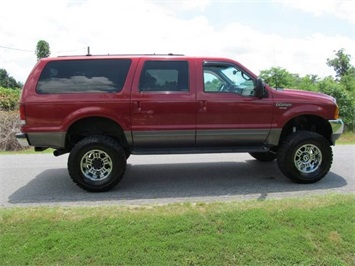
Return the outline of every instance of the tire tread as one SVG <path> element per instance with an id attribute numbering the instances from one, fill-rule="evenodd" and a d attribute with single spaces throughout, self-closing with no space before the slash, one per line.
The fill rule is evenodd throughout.
<path id="1" fill-rule="evenodd" d="M 70 153 L 68 160 L 68 171 L 71 178 L 76 185 L 81 188 L 87 191 L 94 192 L 103 192 L 108 191 L 115 187 L 119 183 L 123 176 L 125 172 L 126 168 L 126 158 L 125 153 L 118 142 L 114 139 L 110 137 L 101 135 L 96 135 L 94 136 L 90 136 L 85 138 L 76 144 Z M 94 186 L 87 183 L 83 182 L 81 178 L 78 176 L 76 167 L 77 156 L 83 148 L 89 145 L 94 145 L 92 144 L 97 144 L 106 145 L 109 149 L 113 149 L 117 155 L 122 165 L 119 166 L 120 170 L 117 176 L 114 177 L 112 181 L 106 184 L 99 186 Z"/>
<path id="2" fill-rule="evenodd" d="M 286 138 L 280 146 L 278 150 L 277 161 L 278 166 L 281 172 L 286 176 L 292 180 L 297 183 L 304 183 L 302 184 L 314 183 L 322 179 L 329 171 L 333 161 L 333 153 L 329 143 L 323 136 L 315 132 L 307 131 L 297 131 Z M 293 159 L 291 163 L 288 159 L 292 150 L 300 143 L 307 140 L 317 141 L 324 149 L 326 153 L 322 152 L 323 158 L 329 161 L 321 171 L 321 173 L 314 178 L 303 178 L 299 175 L 297 175 L 291 171 Z"/>

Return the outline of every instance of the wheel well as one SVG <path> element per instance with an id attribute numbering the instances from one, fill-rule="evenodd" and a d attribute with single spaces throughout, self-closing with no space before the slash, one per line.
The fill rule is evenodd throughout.
<path id="1" fill-rule="evenodd" d="M 77 143 L 86 137 L 96 135 L 102 135 L 109 136 L 117 140 L 125 151 L 129 153 L 129 146 L 123 130 L 119 124 L 112 120 L 107 118 L 101 117 L 88 117 L 90 118 L 85 118 L 77 121 L 71 125 L 67 132 L 66 141 L 66 149 L 70 151 L 75 145 Z"/>
<path id="2" fill-rule="evenodd" d="M 310 131 L 315 132 L 321 135 L 326 139 L 327 139 L 330 144 L 332 144 L 331 138 L 332 130 L 330 125 L 327 120 L 324 119 L 318 116 L 310 115 L 302 115 L 304 116 L 299 116 L 294 118 L 287 123 L 284 127 L 281 134 L 280 139 L 280 143 L 289 135 L 296 131 Z"/>

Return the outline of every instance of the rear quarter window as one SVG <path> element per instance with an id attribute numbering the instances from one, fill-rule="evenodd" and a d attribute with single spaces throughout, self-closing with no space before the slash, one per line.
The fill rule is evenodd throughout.
<path id="1" fill-rule="evenodd" d="M 41 74 L 35 91 L 40 94 L 53 94 L 76 93 L 112 93 L 121 91 L 124 85 L 131 63 L 130 59 L 91 59 L 87 60 L 74 60 L 52 61 L 47 64 Z"/>

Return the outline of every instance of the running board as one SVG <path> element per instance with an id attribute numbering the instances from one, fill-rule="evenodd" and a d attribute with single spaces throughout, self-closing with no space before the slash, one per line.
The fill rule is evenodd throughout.
<path id="1" fill-rule="evenodd" d="M 142 148 L 141 149 L 137 148 L 131 151 L 132 154 L 140 155 L 157 154 L 190 154 L 213 153 L 239 153 L 262 152 L 266 152 L 270 149 L 264 146 L 251 146 L 253 147 L 247 146 L 249 147 L 227 147 L 217 148 L 213 147 L 193 148 L 150 148 L 146 149 Z"/>

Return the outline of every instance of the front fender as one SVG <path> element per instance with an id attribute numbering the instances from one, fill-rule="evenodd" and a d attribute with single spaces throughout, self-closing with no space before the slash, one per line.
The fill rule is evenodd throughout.
<path id="1" fill-rule="evenodd" d="M 296 106 L 292 105 L 293 106 L 284 106 L 275 104 L 275 108 L 274 112 L 275 116 L 274 119 L 273 128 L 282 128 L 291 120 L 296 117 L 307 115 L 312 115 L 320 117 L 324 119 L 329 119 L 330 117 L 329 112 L 325 107 L 309 104 L 304 104 Z"/>

